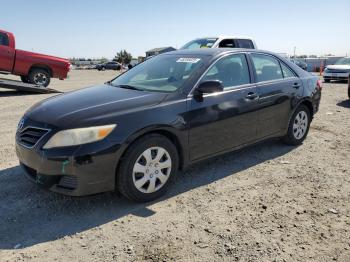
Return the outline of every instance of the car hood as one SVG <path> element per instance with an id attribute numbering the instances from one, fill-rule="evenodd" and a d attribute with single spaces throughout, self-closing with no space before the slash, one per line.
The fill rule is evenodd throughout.
<path id="1" fill-rule="evenodd" d="M 350 65 L 331 65 L 327 66 L 328 69 L 332 69 L 345 70 L 350 70 Z"/>
<path id="2" fill-rule="evenodd" d="M 35 105 L 26 112 L 26 116 L 33 120 L 41 123 L 55 126 L 62 129 L 73 128 L 79 126 L 88 126 L 92 124 L 104 124 L 109 123 L 120 114 L 137 110 L 143 110 L 147 108 L 160 103 L 165 98 L 167 94 L 126 89 L 116 87 L 109 85 L 99 85 L 60 95 L 41 101 Z"/>

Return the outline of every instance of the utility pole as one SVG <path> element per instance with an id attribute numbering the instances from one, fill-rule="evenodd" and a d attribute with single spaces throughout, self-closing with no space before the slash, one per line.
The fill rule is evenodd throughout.
<path id="1" fill-rule="evenodd" d="M 294 47 L 294 59 L 296 59 L 296 47 Z"/>

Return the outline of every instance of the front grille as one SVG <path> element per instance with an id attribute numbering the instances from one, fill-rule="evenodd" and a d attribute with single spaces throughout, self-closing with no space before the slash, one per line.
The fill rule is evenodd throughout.
<path id="1" fill-rule="evenodd" d="M 35 127 L 26 127 L 26 128 L 19 132 L 18 135 L 18 139 L 19 143 L 27 147 L 34 147 L 39 141 L 41 139 L 50 131 L 48 129 L 44 129 Z"/>
<path id="2" fill-rule="evenodd" d="M 330 73 L 349 73 L 347 71 L 343 71 L 338 69 L 328 69 L 327 67 L 327 72 Z"/>

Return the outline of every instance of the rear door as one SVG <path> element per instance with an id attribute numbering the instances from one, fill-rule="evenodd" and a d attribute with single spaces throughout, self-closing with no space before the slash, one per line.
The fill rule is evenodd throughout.
<path id="1" fill-rule="evenodd" d="M 253 53 L 250 55 L 253 66 L 259 94 L 260 95 L 258 103 L 258 123 L 257 127 L 258 137 L 261 138 L 283 132 L 287 126 L 291 112 L 293 102 L 297 101 L 297 96 L 299 92 L 302 92 L 302 82 L 289 67 L 277 58 L 271 55 L 258 53 Z"/>
<path id="2" fill-rule="evenodd" d="M 14 60 L 15 50 L 9 46 L 9 36 L 5 33 L 0 32 L 0 71 L 11 72 L 13 67 Z"/>
<path id="3" fill-rule="evenodd" d="M 237 146 L 247 143 L 256 139 L 257 109 L 257 88 L 251 82 L 248 65 L 245 54 L 233 54 L 221 58 L 216 62 L 212 66 L 204 75 L 200 82 L 208 80 L 217 80 L 221 81 L 224 87 L 224 91 L 212 94 L 205 94 L 202 101 L 197 101 L 194 97 L 190 97 L 188 116 L 190 127 L 189 136 L 190 156 L 191 160 L 199 159 L 217 153 L 228 150 Z"/>

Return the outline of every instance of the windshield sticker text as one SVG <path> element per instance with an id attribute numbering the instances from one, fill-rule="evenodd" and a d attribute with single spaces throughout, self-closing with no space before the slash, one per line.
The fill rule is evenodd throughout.
<path id="1" fill-rule="evenodd" d="M 175 62 L 180 63 L 196 63 L 201 60 L 200 59 L 200 58 L 180 58 Z"/>

